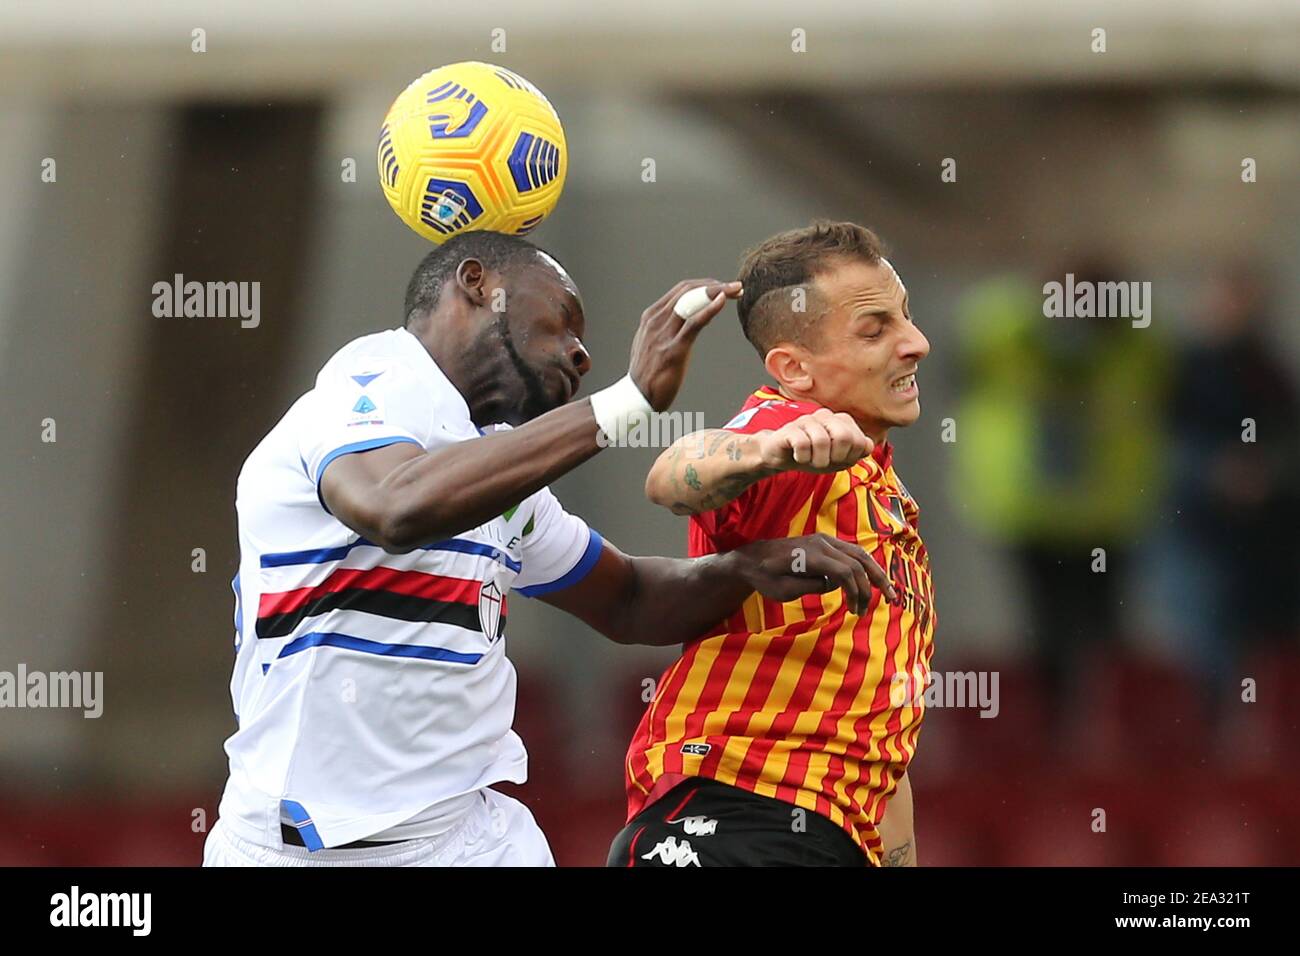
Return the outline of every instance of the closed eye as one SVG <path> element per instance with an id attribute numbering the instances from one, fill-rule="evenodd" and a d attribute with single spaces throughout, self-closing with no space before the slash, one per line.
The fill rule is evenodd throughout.
<path id="1" fill-rule="evenodd" d="M 890 319 L 889 313 L 878 312 L 864 315 L 859 334 L 866 339 L 875 339 L 880 337 Z"/>

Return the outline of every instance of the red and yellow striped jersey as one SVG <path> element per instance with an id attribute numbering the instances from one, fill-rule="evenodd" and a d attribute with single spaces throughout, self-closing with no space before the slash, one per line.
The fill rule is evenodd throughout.
<path id="1" fill-rule="evenodd" d="M 882 848 L 877 827 L 888 801 L 914 752 L 923 714 L 935 622 L 929 560 L 918 533 L 918 506 L 893 472 L 891 444 L 883 443 L 856 465 L 829 476 L 789 471 L 758 482 L 725 507 L 690 519 L 691 556 L 728 551 L 749 542 L 823 532 L 860 545 L 889 573 L 898 596 L 893 604 L 874 588 L 868 610 L 860 617 L 847 609 L 842 589 L 781 603 L 754 593 L 732 617 L 684 648 L 682 656 L 662 676 L 630 746 L 626 764 L 630 819 L 686 777 L 704 776 L 821 813 L 843 827 L 877 866 Z M 818 407 L 788 400 L 771 388 L 760 388 L 726 427 L 741 434 L 773 429 Z"/>

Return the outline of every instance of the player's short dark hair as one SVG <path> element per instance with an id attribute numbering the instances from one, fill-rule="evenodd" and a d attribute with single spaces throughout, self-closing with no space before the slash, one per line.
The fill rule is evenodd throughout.
<path id="1" fill-rule="evenodd" d="M 764 358 L 770 348 L 784 340 L 808 344 L 823 310 L 815 301 L 816 291 L 810 281 L 831 266 L 834 259 L 854 259 L 873 264 L 878 263 L 885 253 L 883 243 L 872 231 L 855 223 L 814 220 L 809 226 L 778 233 L 746 252 L 741 261 L 738 278 L 743 283 L 743 293 L 737 307 L 744 335 Z M 803 287 L 806 308 L 801 313 L 792 309 L 795 287 Z"/>
<path id="2" fill-rule="evenodd" d="M 469 258 L 477 259 L 485 268 L 503 272 L 519 265 L 537 261 L 540 248 L 524 238 L 497 232 L 478 230 L 458 234 L 432 250 L 421 260 L 408 283 L 404 304 L 404 322 L 409 327 L 414 317 L 425 314 L 437 306 L 445 282 L 454 275 L 460 263 Z"/>

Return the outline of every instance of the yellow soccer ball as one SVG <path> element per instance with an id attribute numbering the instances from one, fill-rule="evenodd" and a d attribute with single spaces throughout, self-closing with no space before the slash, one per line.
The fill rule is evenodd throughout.
<path id="1" fill-rule="evenodd" d="M 431 70 L 410 84 L 395 100 L 381 127 L 378 148 L 378 170 L 384 195 L 401 220 L 422 236 L 438 244 L 463 231 L 486 230 L 522 235 L 529 233 L 557 206 L 568 169 L 565 135 L 556 111 L 538 88 L 512 71 L 482 62 L 460 62 Z"/>

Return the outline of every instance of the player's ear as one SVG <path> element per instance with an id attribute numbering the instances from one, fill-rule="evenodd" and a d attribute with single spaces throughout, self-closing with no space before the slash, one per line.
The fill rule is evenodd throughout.
<path id="1" fill-rule="evenodd" d="M 487 301 L 487 291 L 485 285 L 485 270 L 482 263 L 474 258 L 466 258 L 458 265 L 455 276 L 457 287 L 477 305 L 481 306 Z"/>
<path id="2" fill-rule="evenodd" d="M 811 392 L 813 382 L 803 352 L 797 345 L 783 344 L 774 347 L 768 351 L 764 361 L 765 368 L 778 384 L 793 392 Z"/>

